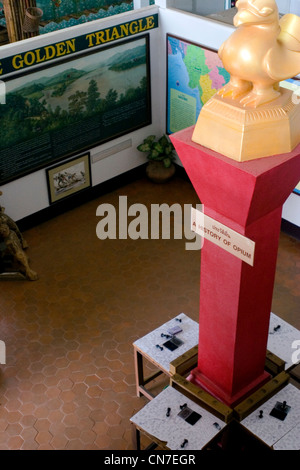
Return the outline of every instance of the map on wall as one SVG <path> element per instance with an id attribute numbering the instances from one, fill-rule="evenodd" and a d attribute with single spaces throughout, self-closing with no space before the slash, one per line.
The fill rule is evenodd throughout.
<path id="1" fill-rule="evenodd" d="M 167 134 L 171 134 L 196 124 L 198 117 L 203 106 L 217 91 L 229 81 L 230 75 L 223 66 L 222 62 L 217 52 L 195 44 L 174 36 L 167 35 Z M 280 85 L 293 91 L 300 104 L 300 79 L 296 77 L 279 83 Z M 293 192 L 300 195 L 300 181 Z"/>
<path id="2" fill-rule="evenodd" d="M 229 81 L 230 75 L 224 68 L 222 63 L 216 51 L 213 51 L 203 47 L 173 36 L 167 34 L 167 133 L 170 134 L 191 126 L 195 124 L 199 115 L 202 106 L 223 86 Z"/>

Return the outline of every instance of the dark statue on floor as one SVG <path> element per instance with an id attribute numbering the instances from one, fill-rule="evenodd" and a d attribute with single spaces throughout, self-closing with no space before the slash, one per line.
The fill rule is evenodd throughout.
<path id="1" fill-rule="evenodd" d="M 15 267 L 17 271 L 23 274 L 29 280 L 38 280 L 38 274 L 30 268 L 27 256 L 24 251 L 28 246 L 21 233 L 16 223 L 5 213 L 5 209 L 0 204 L 0 259 L 1 265 L 5 266 L 5 258 L 9 258 L 9 263 L 10 265 L 7 271 L 13 271 Z M 0 190 L 0 196 L 2 193 Z"/>

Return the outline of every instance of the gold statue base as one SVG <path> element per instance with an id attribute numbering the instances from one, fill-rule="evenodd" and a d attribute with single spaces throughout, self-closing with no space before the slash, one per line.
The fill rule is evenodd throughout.
<path id="1" fill-rule="evenodd" d="M 300 100 L 299 96 L 293 96 L 293 91 L 280 87 L 281 96 L 272 102 L 262 105 L 257 108 L 245 107 L 235 100 L 228 98 L 223 98 L 216 93 L 202 108 L 192 136 L 192 141 L 215 151 L 239 162 L 253 160 L 259 158 L 291 152 L 300 142 L 300 108 L 297 104 Z"/>

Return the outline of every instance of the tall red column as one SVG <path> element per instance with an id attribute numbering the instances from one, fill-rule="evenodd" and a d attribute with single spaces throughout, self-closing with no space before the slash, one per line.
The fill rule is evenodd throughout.
<path id="1" fill-rule="evenodd" d="M 170 136 L 182 163 L 203 205 L 205 214 L 255 242 L 254 266 L 251 266 L 206 239 L 201 252 L 199 338 L 198 366 L 192 372 L 189 380 L 198 385 L 229 406 L 234 406 L 266 381 L 269 377 L 264 369 L 278 248 L 281 220 L 282 206 L 300 179 L 300 145 L 291 153 L 263 158 L 240 163 L 192 142 L 193 126 Z"/>

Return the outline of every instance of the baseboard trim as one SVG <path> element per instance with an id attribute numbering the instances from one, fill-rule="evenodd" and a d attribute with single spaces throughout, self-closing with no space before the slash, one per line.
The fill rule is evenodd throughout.
<path id="1" fill-rule="evenodd" d="M 20 230 L 23 231 L 27 230 L 42 223 L 90 201 L 105 194 L 107 194 L 123 186 L 145 177 L 145 171 L 146 163 L 115 177 L 78 194 L 59 202 L 31 215 L 16 221 Z M 281 230 L 291 236 L 299 240 L 300 240 L 300 227 L 297 226 L 282 218 Z M 182 166 L 176 164 L 176 175 L 186 180 L 190 180 L 185 170 Z"/>
<path id="2" fill-rule="evenodd" d="M 49 206 L 42 210 L 16 221 L 19 228 L 22 232 L 30 229 L 53 218 L 101 196 L 109 193 L 121 187 L 131 183 L 141 178 L 145 177 L 145 164 L 144 164 L 106 181 L 90 188 L 85 191 L 81 192 Z"/>
<path id="3" fill-rule="evenodd" d="M 284 219 L 282 219 L 281 228 L 282 231 L 290 236 L 297 239 L 298 240 L 300 240 L 300 227 Z"/>

